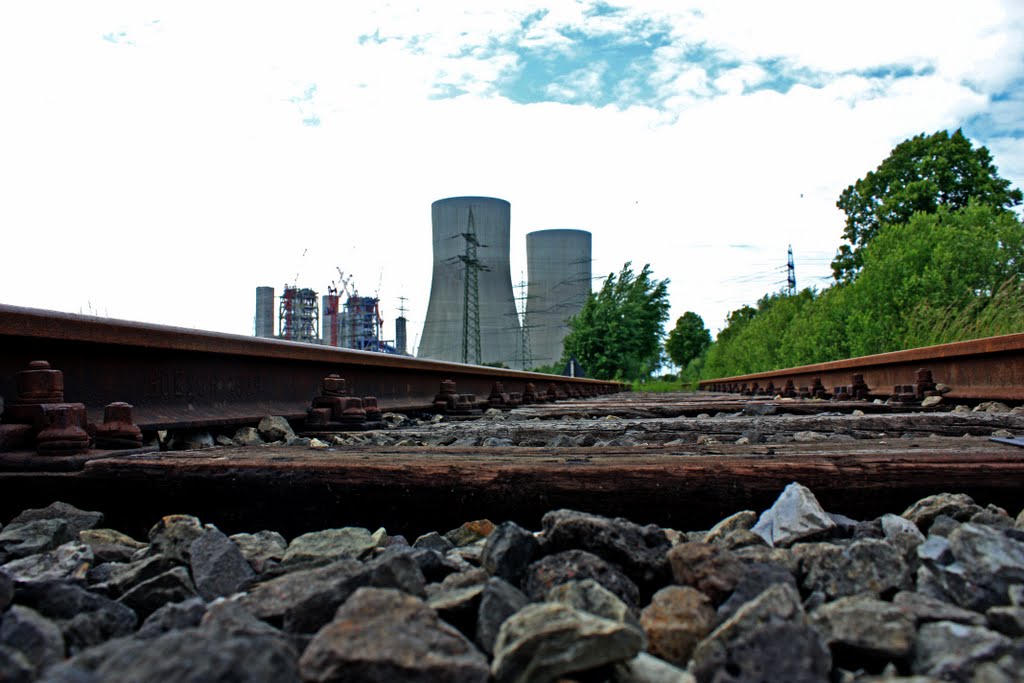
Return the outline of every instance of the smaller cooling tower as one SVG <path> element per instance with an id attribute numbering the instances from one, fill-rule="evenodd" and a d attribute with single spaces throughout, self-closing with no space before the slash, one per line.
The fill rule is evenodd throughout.
<path id="1" fill-rule="evenodd" d="M 274 337 L 274 308 L 275 304 L 274 295 L 274 288 L 267 286 L 258 286 L 256 290 L 255 335 L 255 337 L 270 338 Z"/>
<path id="2" fill-rule="evenodd" d="M 588 231 L 569 229 L 553 229 L 531 232 L 526 235 L 528 280 L 525 322 L 530 341 L 531 367 L 555 364 L 562 358 L 562 341 L 568 333 L 567 320 L 579 312 L 591 291 L 591 266 L 592 236 Z"/>

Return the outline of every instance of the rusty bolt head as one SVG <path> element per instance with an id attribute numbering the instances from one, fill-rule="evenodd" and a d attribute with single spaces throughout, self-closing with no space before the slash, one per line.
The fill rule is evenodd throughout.
<path id="1" fill-rule="evenodd" d="M 362 422 L 366 421 L 366 412 L 363 407 L 363 403 L 362 399 L 355 397 L 349 397 L 345 399 L 345 407 L 343 408 L 341 417 L 343 422 Z"/>
<path id="2" fill-rule="evenodd" d="M 133 411 L 133 406 L 124 402 L 114 402 L 104 407 L 104 423 L 122 422 L 130 424 L 134 422 Z"/>
<path id="3" fill-rule="evenodd" d="M 104 420 L 102 424 L 96 426 L 95 431 L 96 444 L 98 448 L 113 449 L 139 448 L 142 444 L 142 434 L 140 428 L 134 424 L 133 406 L 123 402 L 114 402 L 104 407 Z"/>
<path id="4" fill-rule="evenodd" d="M 72 455 L 82 453 L 88 450 L 90 438 L 88 434 L 80 425 L 84 416 L 84 407 L 79 404 L 64 404 L 47 410 L 47 416 L 49 420 L 49 426 L 37 435 L 37 452 L 41 455 Z"/>
<path id="5" fill-rule="evenodd" d="M 442 405 L 447 406 L 452 398 L 456 396 L 456 384 L 454 380 L 442 380 L 440 384 L 439 392 L 435 395 L 434 402 L 436 408 L 440 410 Z"/>
<path id="6" fill-rule="evenodd" d="M 64 399 L 64 388 L 63 375 L 61 371 L 52 369 L 47 361 L 32 361 L 29 365 L 29 369 L 18 372 L 16 376 L 17 402 L 31 404 L 54 403 L 62 403 Z"/>
<path id="7" fill-rule="evenodd" d="M 345 379 L 336 374 L 332 374 L 322 379 L 322 394 L 326 396 L 341 396 L 347 394 L 347 384 Z"/>
<path id="8" fill-rule="evenodd" d="M 362 400 L 365 413 L 368 421 L 380 421 L 382 417 L 382 412 L 378 406 L 377 397 L 364 397 Z"/>

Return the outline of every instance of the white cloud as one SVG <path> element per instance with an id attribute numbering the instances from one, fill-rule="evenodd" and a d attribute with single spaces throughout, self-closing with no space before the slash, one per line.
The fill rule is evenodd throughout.
<path id="1" fill-rule="evenodd" d="M 745 89 L 761 84 L 768 78 L 767 72 L 761 67 L 755 64 L 749 64 L 730 69 L 714 81 L 715 88 L 727 95 L 742 95 Z"/>
<path id="2" fill-rule="evenodd" d="M 561 78 L 556 82 L 549 84 L 545 91 L 552 99 L 559 100 L 592 99 L 599 96 L 602 90 L 602 78 L 607 69 L 607 64 L 603 62 L 598 62 L 585 68 L 578 69 Z"/>
<path id="3" fill-rule="evenodd" d="M 482 193 L 513 202 L 513 277 L 525 268 L 525 232 L 574 226 L 594 232 L 595 275 L 617 270 L 627 258 L 672 279 L 673 318 L 694 309 L 717 328 L 727 312 L 771 289 L 788 244 L 793 243 L 800 282 L 826 274 L 843 225 L 834 203 L 841 189 L 874 167 L 906 136 L 961 125 L 977 113 L 990 112 L 1000 126 L 1020 125 L 1019 109 L 989 103 L 991 95 L 1021 76 L 1022 32 L 1017 3 L 977 2 L 965 13 L 952 4 L 867 2 L 843 8 L 824 3 L 633 3 L 621 14 L 586 18 L 584 4 L 560 2 L 525 32 L 521 22 L 545 3 L 430 4 L 418 10 L 402 5 L 307 3 L 295 6 L 240 3 L 21 4 L 0 6 L 0 61 L 0 89 L 7 105 L 0 110 L 0 219 L 5 253 L 47 256 L 11 259 L 0 273 L 3 302 L 75 311 L 89 307 L 122 317 L 248 333 L 257 285 L 299 281 L 323 291 L 341 266 L 364 293 L 379 290 L 390 330 L 399 294 L 409 297 L 412 338 L 425 312 L 430 278 L 430 202 L 447 196 Z M 580 47 L 565 36 L 582 30 L 613 40 L 645 22 L 671 28 L 671 44 L 655 52 L 656 72 L 618 85 L 617 106 L 515 103 L 498 95 L 502 80 L 521 67 L 516 40 L 566 56 Z M 599 59 L 551 84 L 564 99 L 592 95 L 609 67 Z M 995 136 L 988 142 L 1004 177 L 1024 181 L 1024 152 L 1019 139 Z M 774 59 L 798 82 L 781 92 L 757 90 L 775 78 Z M 870 77 L 872 70 L 894 64 L 928 70 L 908 78 Z M 621 98 L 653 86 L 660 98 L 646 107 Z M 694 62 L 690 48 L 701 46 L 721 63 Z M 454 90 L 466 95 L 435 99 Z"/>

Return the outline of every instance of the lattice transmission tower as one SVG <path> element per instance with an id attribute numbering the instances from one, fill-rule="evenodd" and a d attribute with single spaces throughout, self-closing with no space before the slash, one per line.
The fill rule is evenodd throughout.
<path id="1" fill-rule="evenodd" d="M 478 274 L 482 270 L 489 270 L 480 261 L 477 255 L 477 250 L 480 245 L 477 239 L 473 212 L 471 207 L 468 214 L 467 229 L 461 234 L 465 242 L 465 252 L 457 257 L 465 266 L 462 344 L 462 363 L 481 364 L 481 345 Z"/>
<path id="2" fill-rule="evenodd" d="M 790 296 L 796 294 L 796 282 L 795 267 L 792 248 L 789 244 L 787 264 L 787 284 Z"/>
<path id="3" fill-rule="evenodd" d="M 536 359 L 532 353 L 529 329 L 535 326 L 527 323 L 526 308 L 528 297 L 528 283 L 521 274 L 521 281 L 514 287 L 520 292 L 515 298 L 517 305 L 517 313 L 519 325 L 519 335 L 516 346 L 516 360 L 524 371 L 531 368 Z"/>

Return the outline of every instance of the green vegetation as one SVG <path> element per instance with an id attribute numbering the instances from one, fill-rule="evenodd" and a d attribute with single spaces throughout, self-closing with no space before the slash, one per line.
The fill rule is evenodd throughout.
<path id="1" fill-rule="evenodd" d="M 632 382 L 632 391 L 636 392 L 659 393 L 676 392 L 684 390 L 685 386 L 677 379 L 666 379 L 670 376 L 664 376 L 660 378 L 648 379 L 644 381 L 636 380 Z"/>
<path id="2" fill-rule="evenodd" d="M 936 213 L 941 206 L 954 210 L 965 208 L 972 200 L 998 209 L 1007 209 L 1021 204 L 1024 198 L 1020 189 L 1010 188 L 1010 182 L 998 176 L 989 152 L 985 147 L 974 148 L 959 128 L 952 136 L 943 130 L 928 136 L 922 134 L 897 145 L 877 169 L 844 190 L 836 204 L 847 216 L 844 237 L 850 244 L 841 245 L 832 266 L 835 279 L 841 282 L 851 282 L 863 267 L 862 251 L 875 237 L 884 225 L 906 224 L 915 213 Z"/>
<path id="3" fill-rule="evenodd" d="M 690 311 L 681 316 L 661 348 L 668 313 L 667 282 L 653 279 L 648 264 L 636 275 L 628 262 L 618 274 L 609 274 L 598 294 L 591 294 L 579 314 L 571 320 L 561 362 L 545 370 L 560 371 L 570 357 L 576 357 L 590 377 L 633 382 L 635 391 L 670 391 L 693 387 L 699 379 L 736 375 L 1024 330 L 1024 226 L 1013 209 L 1024 201 L 1021 191 L 999 177 L 986 147 L 975 148 L 960 130 L 915 137 L 897 145 L 879 167 L 844 190 L 836 205 L 846 213 L 845 241 L 832 264 L 835 283 L 826 289 L 768 294 L 755 304 L 731 312 L 713 344 L 701 317 Z M 680 369 L 679 375 L 650 378 L 666 356 Z"/>
<path id="4" fill-rule="evenodd" d="M 555 362 L 555 364 L 538 366 L 530 369 L 529 371 L 547 374 L 553 374 L 557 375 L 561 374 L 565 367 L 564 363 Z"/>
<path id="5" fill-rule="evenodd" d="M 684 368 L 693 360 L 702 354 L 711 342 L 710 332 L 706 329 L 703 319 L 696 313 L 687 310 L 681 317 L 677 319 L 675 327 L 670 331 L 665 345 L 665 349 L 671 361 L 679 367 Z"/>
<path id="6" fill-rule="evenodd" d="M 660 365 L 665 322 L 668 318 L 667 280 L 656 280 L 652 276 L 649 264 L 644 266 L 639 274 L 634 273 L 628 261 L 618 274 L 609 274 L 599 292 L 590 294 L 579 313 L 569 321 L 570 332 L 564 339 L 562 365 L 575 356 L 589 377 L 600 379 L 636 380 L 648 376 Z"/>
<path id="7" fill-rule="evenodd" d="M 1010 208 L 1021 203 L 1022 193 L 997 176 L 986 148 L 974 149 L 959 130 L 951 136 L 942 131 L 931 136 L 921 135 L 898 145 L 878 169 L 845 190 L 837 205 L 847 213 L 846 245 L 842 245 L 832 267 L 838 283 L 820 292 L 809 288 L 794 294 L 780 293 L 766 295 L 754 307 L 746 306 L 729 314 L 725 326 L 704 354 L 685 366 L 683 380 L 722 377 L 1024 330 L 1024 225 Z"/>

